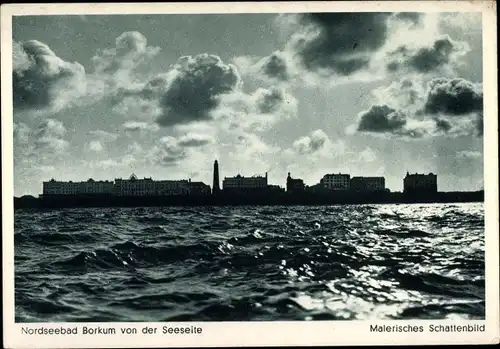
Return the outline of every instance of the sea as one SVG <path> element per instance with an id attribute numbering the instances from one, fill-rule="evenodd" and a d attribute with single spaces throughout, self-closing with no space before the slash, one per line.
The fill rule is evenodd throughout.
<path id="1" fill-rule="evenodd" d="M 484 207 L 482 202 L 458 204 L 409 204 L 310 206 L 170 207 L 45 209 L 21 209 L 15 211 L 15 322 L 224 321 L 351 320 L 382 319 L 485 319 Z"/>

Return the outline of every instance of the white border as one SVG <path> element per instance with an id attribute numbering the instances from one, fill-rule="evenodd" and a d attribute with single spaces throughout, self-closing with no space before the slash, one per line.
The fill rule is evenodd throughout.
<path id="1" fill-rule="evenodd" d="M 329 2 L 318 2 L 244 3 L 174 3 L 94 4 L 47 4 L 1 5 L 2 117 L 2 178 L 3 258 L 4 346 L 10 348 L 33 348 L 120 347 L 177 347 L 318 345 L 445 344 L 479 344 L 500 343 L 499 275 L 498 168 L 497 70 L 496 23 L 496 3 L 492 1 L 409 1 L 365 2 L 355 1 Z M 13 183 L 13 174 L 12 65 L 12 15 L 40 15 L 73 14 L 78 15 L 119 14 L 211 13 L 275 13 L 298 12 L 350 12 L 412 11 L 421 12 L 483 12 L 483 54 L 484 126 L 484 177 L 485 199 L 486 321 L 380 321 L 252 322 L 201 322 L 177 323 L 181 326 L 198 326 L 203 328 L 203 335 L 127 335 L 101 336 L 97 335 L 51 336 L 21 335 L 21 327 L 26 326 L 33 328 L 43 324 L 14 324 L 14 294 Z M 370 333 L 369 326 L 378 325 L 422 325 L 426 327 L 430 324 L 486 324 L 486 332 L 458 333 Z M 119 332 L 119 327 L 134 327 L 140 329 L 145 326 L 162 328 L 166 323 L 80 323 L 66 325 L 114 327 Z M 65 324 L 49 323 L 45 327 L 55 328 Z"/>

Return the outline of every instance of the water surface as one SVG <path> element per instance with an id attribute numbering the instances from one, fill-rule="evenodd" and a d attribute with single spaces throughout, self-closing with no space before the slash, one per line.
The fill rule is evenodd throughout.
<path id="1" fill-rule="evenodd" d="M 307 207 L 227 207 L 103 208 L 47 210 L 15 210 L 15 305 L 17 322 L 106 321 L 326 320 L 484 318 L 485 307 L 484 270 L 484 211 L 482 203 L 464 204 L 362 205 Z"/>

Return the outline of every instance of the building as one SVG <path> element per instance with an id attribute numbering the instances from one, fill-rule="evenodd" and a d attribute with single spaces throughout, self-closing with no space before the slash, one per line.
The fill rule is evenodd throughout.
<path id="1" fill-rule="evenodd" d="M 266 189 L 266 192 L 270 194 L 281 194 L 285 192 L 285 189 L 281 187 L 278 185 L 268 185 Z"/>
<path id="2" fill-rule="evenodd" d="M 239 174 L 234 177 L 225 177 L 223 181 L 223 191 L 238 189 L 239 190 L 266 189 L 268 185 L 267 171 L 265 177 L 260 176 L 246 177 L 242 176 Z"/>
<path id="3" fill-rule="evenodd" d="M 219 171 L 218 161 L 216 159 L 214 163 L 213 175 L 213 179 L 212 194 L 214 194 L 214 195 L 220 192 L 220 188 Z"/>
<path id="4" fill-rule="evenodd" d="M 146 178 L 140 179 L 134 174 L 132 174 L 129 179 L 125 179 L 119 178 L 115 179 L 114 194 L 120 196 L 151 196 L 156 195 L 156 186 L 154 181 L 150 178 Z"/>
<path id="5" fill-rule="evenodd" d="M 161 180 L 159 181 L 153 181 L 154 189 L 154 195 L 161 196 L 167 196 L 186 195 L 190 194 L 189 180 Z"/>
<path id="6" fill-rule="evenodd" d="M 427 174 L 418 174 L 420 173 L 410 174 L 408 171 L 403 181 L 404 193 L 407 194 L 422 194 L 437 193 L 437 175 L 431 173 Z"/>
<path id="7" fill-rule="evenodd" d="M 81 189 L 81 193 L 84 194 L 103 194 L 110 195 L 113 193 L 114 187 L 114 183 L 111 181 L 105 180 L 107 181 L 96 181 L 91 178 L 86 182 L 82 182 L 80 183 Z"/>
<path id="8" fill-rule="evenodd" d="M 200 182 L 191 182 L 191 180 L 165 180 L 155 181 L 151 178 L 138 179 L 133 173 L 129 179 L 124 179 L 118 178 L 114 181 L 97 181 L 90 179 L 85 182 L 67 182 L 57 181 L 53 179 L 47 182 L 43 182 L 43 195 L 104 195 L 127 196 L 164 196 L 187 195 L 210 195 L 210 186 Z"/>
<path id="9" fill-rule="evenodd" d="M 320 181 L 321 186 L 325 189 L 328 190 L 349 190 L 350 186 L 350 175 L 348 174 L 344 174 L 338 173 L 340 174 L 328 174 L 324 175 L 322 179 Z"/>
<path id="10" fill-rule="evenodd" d="M 304 192 L 305 188 L 305 185 L 303 180 L 298 178 L 295 179 L 291 177 L 290 171 L 288 174 L 286 185 L 286 191 L 289 192 Z"/>
<path id="11" fill-rule="evenodd" d="M 57 181 L 53 178 L 47 182 L 43 182 L 43 195 L 77 195 L 80 191 L 80 187 L 79 182 L 73 183 L 75 182 L 69 182 Z"/>
<path id="12" fill-rule="evenodd" d="M 357 192 L 377 192 L 385 190 L 385 177 L 352 177 L 350 181 L 350 190 Z"/>
<path id="13" fill-rule="evenodd" d="M 210 195 L 211 191 L 211 190 L 210 186 L 202 182 L 193 182 L 189 179 L 188 184 L 189 194 L 193 196 L 205 196 Z"/>
<path id="14" fill-rule="evenodd" d="M 318 183 L 310 186 L 306 186 L 305 188 L 305 192 L 309 193 L 318 194 L 323 194 L 327 192 L 328 192 L 324 187 L 322 184 Z"/>
<path id="15" fill-rule="evenodd" d="M 111 195 L 113 192 L 114 185 L 112 181 L 96 181 L 91 178 L 85 182 L 75 182 L 71 181 L 67 182 L 61 181 L 57 181 L 53 179 L 47 182 L 43 182 L 43 195 Z"/>

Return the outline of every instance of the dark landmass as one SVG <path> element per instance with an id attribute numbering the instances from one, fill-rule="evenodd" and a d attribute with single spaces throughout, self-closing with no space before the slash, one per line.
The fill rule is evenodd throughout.
<path id="1" fill-rule="evenodd" d="M 383 192 L 379 193 L 343 193 L 339 192 L 324 194 L 301 193 L 299 194 L 285 193 L 269 195 L 255 195 L 249 194 L 239 195 L 234 193 L 228 194 L 221 193 L 217 195 L 205 196 L 137 196 L 131 197 L 104 195 L 88 196 L 72 196 L 62 195 L 44 196 L 37 198 L 32 196 L 14 197 L 14 209 L 31 208 L 62 208 L 85 207 L 127 207 L 160 206 L 228 206 L 257 205 L 261 206 L 272 205 L 280 205 L 284 206 L 295 205 L 325 205 L 348 204 L 383 204 L 436 203 L 484 202 L 484 191 L 476 191 L 472 192 L 439 192 L 431 194 L 411 194 Z"/>

